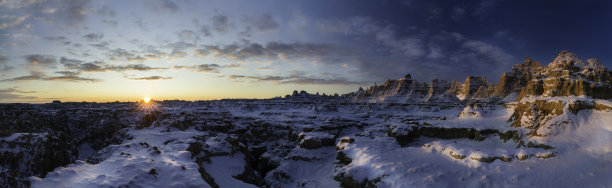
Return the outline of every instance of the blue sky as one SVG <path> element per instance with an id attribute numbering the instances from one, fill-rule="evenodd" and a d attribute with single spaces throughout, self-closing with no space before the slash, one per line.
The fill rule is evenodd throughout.
<path id="1" fill-rule="evenodd" d="M 143 1 L 27 0 L 0 0 L 0 102 L 47 102 L 54 99 L 69 101 L 135 101 L 147 95 L 155 99 L 184 99 L 189 100 L 231 98 L 265 98 L 290 94 L 293 89 L 332 94 L 351 92 L 360 87 L 410 74 L 419 81 L 427 81 L 434 78 L 463 80 L 467 75 L 484 75 L 492 82 L 498 82 L 500 74 L 529 55 L 547 65 L 560 50 L 570 50 L 584 59 L 597 58 L 609 68 L 612 63 L 612 3 L 605 1 L 505 1 L 498 0 L 442 1 L 409 0 L 405 1 L 202 1 L 188 0 L 180 1 L 158 0 Z"/>

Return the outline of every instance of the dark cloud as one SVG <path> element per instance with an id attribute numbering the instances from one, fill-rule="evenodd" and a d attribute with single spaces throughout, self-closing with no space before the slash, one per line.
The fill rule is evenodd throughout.
<path id="1" fill-rule="evenodd" d="M 131 65 L 126 65 L 114 66 L 116 65 L 108 66 L 103 68 L 104 70 L 121 71 L 142 71 L 159 70 L 163 70 L 168 68 L 152 67 L 141 64 L 129 64 Z"/>
<path id="2" fill-rule="evenodd" d="M 97 33 L 99 34 L 94 33 L 90 33 L 85 35 L 82 37 L 90 41 L 98 41 L 102 39 L 104 37 L 102 33 Z"/>
<path id="3" fill-rule="evenodd" d="M 26 63 L 30 66 L 39 66 L 50 67 L 56 64 L 56 60 L 55 56 L 48 55 L 44 55 L 34 54 L 32 55 L 28 55 L 23 57 L 26 61 Z"/>
<path id="4" fill-rule="evenodd" d="M 115 48 L 117 49 L 109 50 L 106 55 L 110 61 L 124 61 L 135 62 L 133 61 L 140 62 L 146 60 L 146 59 L 142 57 L 135 54 L 136 53 L 138 52 L 134 51 L 129 51 L 125 49 L 119 48 Z"/>
<path id="5" fill-rule="evenodd" d="M 22 76 L 9 79 L 2 80 L 5 81 L 26 81 L 37 80 L 41 80 L 42 78 L 42 76 L 38 75 L 28 75 L 26 76 Z"/>
<path id="6" fill-rule="evenodd" d="M 124 71 L 142 71 L 159 70 L 163 70 L 168 68 L 152 67 L 141 64 L 117 65 L 110 65 L 106 63 L 98 61 L 90 62 L 85 63 L 85 62 L 78 60 L 61 57 L 61 63 L 66 68 L 70 70 L 74 70 L 86 72 L 98 72 L 115 71 L 119 72 Z"/>
<path id="7" fill-rule="evenodd" d="M 63 42 L 67 41 L 67 38 L 64 36 L 46 36 L 48 37 L 43 37 L 43 39 L 51 41 L 58 41 Z"/>
<path id="8" fill-rule="evenodd" d="M 221 66 L 217 64 L 202 64 L 197 66 L 197 71 L 200 72 L 204 72 L 219 73 L 219 68 L 221 68 Z"/>
<path id="9" fill-rule="evenodd" d="M 220 69 L 229 68 L 242 68 L 242 66 L 238 64 L 218 65 L 220 64 L 199 64 L 201 65 L 185 66 L 178 65 L 174 66 L 174 69 L 183 69 L 201 72 L 214 73 L 219 73 L 220 71 Z"/>
<path id="10" fill-rule="evenodd" d="M 130 78 L 128 79 L 135 80 L 165 80 L 172 79 L 172 77 L 168 77 L 156 76 L 151 76 L 147 77 L 142 77 Z"/>
<path id="11" fill-rule="evenodd" d="M 93 44 L 89 44 L 89 45 L 94 47 L 100 50 L 109 50 L 108 46 L 109 44 L 108 42 L 104 41 L 101 42 Z"/>

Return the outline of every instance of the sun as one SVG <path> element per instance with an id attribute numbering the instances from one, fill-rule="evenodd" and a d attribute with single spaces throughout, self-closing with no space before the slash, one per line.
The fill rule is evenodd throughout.
<path id="1" fill-rule="evenodd" d="M 151 99 L 150 97 L 144 97 L 143 99 L 145 103 L 149 103 Z"/>

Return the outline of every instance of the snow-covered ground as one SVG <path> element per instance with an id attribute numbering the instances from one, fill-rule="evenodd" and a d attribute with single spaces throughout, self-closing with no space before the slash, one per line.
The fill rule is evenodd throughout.
<path id="1" fill-rule="evenodd" d="M 514 112 L 514 105 L 471 106 L 442 109 L 433 104 L 427 106 L 375 104 L 327 104 L 256 100 L 235 100 L 160 105 L 152 122 L 146 123 L 147 114 L 125 110 L 123 121 L 129 125 L 115 132 L 118 140 L 100 149 L 89 141 L 83 141 L 77 145 L 79 152 L 74 163 L 58 167 L 43 177 L 30 176 L 31 187 L 273 187 L 336 187 L 359 186 L 399 187 L 612 187 L 612 112 L 590 109 L 581 110 L 575 114 L 566 109 L 563 114 L 555 117 L 549 121 L 570 121 L 562 126 L 553 128 L 556 133 L 548 136 L 527 136 L 531 129 L 511 126 L 510 117 Z M 8 145 L 27 134 L 17 133 L 1 139 L 3 146 L 0 151 L 22 151 L 19 147 L 11 149 Z M 44 143 L 48 133 L 32 134 Z M 598 104 L 610 104 L 609 100 L 598 100 Z M 573 99 L 554 98 L 571 102 Z"/>

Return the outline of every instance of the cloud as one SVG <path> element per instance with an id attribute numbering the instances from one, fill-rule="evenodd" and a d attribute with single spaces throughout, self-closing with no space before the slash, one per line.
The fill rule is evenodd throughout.
<path id="1" fill-rule="evenodd" d="M 355 81 L 351 81 L 345 78 L 335 75 L 330 77 L 326 77 L 308 76 L 305 72 L 299 71 L 290 71 L 291 73 L 287 76 L 274 76 L 270 75 L 266 76 L 258 76 L 236 75 L 229 75 L 224 77 L 236 81 L 243 81 L 245 80 L 257 82 L 273 82 L 277 84 L 287 84 L 310 85 L 355 85 L 364 84 L 367 82 Z"/>
<path id="2" fill-rule="evenodd" d="M 97 10 L 96 9 L 96 13 L 100 15 L 105 16 L 115 17 L 116 13 L 115 11 L 109 8 L 110 7 L 105 5 L 101 8 Z"/>
<path id="3" fill-rule="evenodd" d="M 184 50 L 196 47 L 196 45 L 192 43 L 181 41 L 180 42 L 176 42 L 168 43 L 162 46 L 162 47 L 167 48 L 169 48 L 173 50 L 183 51 Z"/>
<path id="4" fill-rule="evenodd" d="M 45 67 L 50 67 L 56 64 L 56 60 L 55 56 L 47 55 L 33 54 L 31 55 L 27 55 L 22 57 L 26 60 L 26 62 L 29 66 L 36 67 L 40 66 Z"/>
<path id="5" fill-rule="evenodd" d="M 6 88 L 4 89 L 0 89 L 0 102 L 4 102 L 9 101 L 13 102 L 16 100 L 29 100 L 36 99 L 36 97 L 24 95 L 22 94 L 36 93 L 32 91 L 22 91 L 17 88 Z"/>
<path id="6" fill-rule="evenodd" d="M 58 42 L 64 45 L 69 45 L 73 42 L 71 42 L 64 36 L 58 36 L 54 37 L 52 36 L 48 36 L 43 38 L 46 40 L 52 41 L 57 42 Z"/>
<path id="7" fill-rule="evenodd" d="M 118 22 L 114 20 L 108 20 L 104 19 L 106 20 L 102 20 L 102 22 L 108 25 L 113 27 L 117 27 L 118 26 Z"/>
<path id="8" fill-rule="evenodd" d="M 84 38 L 90 41 L 98 41 L 102 39 L 104 37 L 102 33 L 97 34 L 93 33 L 89 33 L 89 34 L 83 36 L 83 38 Z"/>
<path id="9" fill-rule="evenodd" d="M 60 61 L 67 69 L 80 71 L 87 72 L 98 72 L 115 71 L 119 72 L 126 71 L 139 71 L 162 70 L 169 68 L 153 67 L 148 66 L 141 64 L 117 65 L 110 65 L 106 63 L 98 61 L 90 62 L 85 63 L 85 62 L 78 60 L 62 57 Z"/>
<path id="10" fill-rule="evenodd" d="M 401 38 L 397 37 L 395 32 L 392 26 L 388 26 L 376 33 L 376 40 L 380 43 L 393 49 L 407 56 L 414 57 L 425 55 L 426 52 L 423 49 L 424 45 L 422 39 L 414 36 Z"/>
<path id="11" fill-rule="evenodd" d="M 151 76 L 147 77 L 142 77 L 130 78 L 128 79 L 135 80 L 165 80 L 172 79 L 172 77 L 168 77 L 156 76 Z"/>
<path id="12" fill-rule="evenodd" d="M 238 64 L 218 65 L 220 64 L 199 64 L 201 65 L 186 66 L 176 65 L 175 64 L 174 69 L 182 69 L 196 71 L 200 72 L 215 73 L 219 73 L 220 71 L 220 69 L 227 68 L 243 68 L 242 65 Z"/>
<path id="13" fill-rule="evenodd" d="M 61 71 L 56 72 L 56 73 L 61 75 L 53 76 L 46 76 L 44 73 L 40 72 L 36 72 L 32 71 L 30 75 L 22 76 L 9 79 L 1 80 L 4 81 L 32 81 L 36 80 L 45 81 L 77 81 L 94 82 L 98 82 L 102 80 L 97 79 L 80 77 L 81 72 Z"/>
<path id="14" fill-rule="evenodd" d="M 180 10 L 179 6 L 174 2 L 176 1 L 168 0 L 156 0 L 154 1 L 146 1 L 146 3 L 145 5 L 155 11 L 170 11 L 168 12 L 174 13 Z"/>
<path id="15" fill-rule="evenodd" d="M 211 18 L 211 24 L 214 30 L 220 33 L 224 33 L 228 31 L 229 29 L 229 19 L 227 16 L 223 15 L 216 15 Z"/>
<path id="16" fill-rule="evenodd" d="M 200 38 L 199 37 L 194 31 L 190 30 L 183 30 L 179 32 L 178 31 L 177 36 L 178 36 L 180 40 L 185 41 L 196 41 Z"/>
<path id="17" fill-rule="evenodd" d="M 252 43 L 248 41 L 243 41 L 243 43 L 238 43 L 222 46 L 207 45 L 202 49 L 198 49 L 198 54 L 203 55 L 212 55 L 216 57 L 239 60 L 243 60 L 251 58 L 263 58 L 287 60 L 290 58 L 321 58 L 329 60 L 332 58 L 325 58 L 325 56 L 332 55 L 338 55 L 340 51 L 329 44 L 306 43 L 298 42 L 287 43 L 279 42 L 268 42 L 265 46 L 258 43 Z"/>
<path id="18" fill-rule="evenodd" d="M 87 12 L 92 8 L 89 6 L 91 2 L 90 0 L 63 0 L 60 7 L 58 11 L 55 11 L 55 15 L 57 15 L 59 19 L 57 21 L 63 22 L 66 26 L 72 26 L 81 25 L 85 20 Z"/>
<path id="19" fill-rule="evenodd" d="M 17 77 L 9 79 L 1 80 L 4 81 L 26 81 L 37 80 L 41 80 L 43 78 L 44 74 L 40 72 L 31 72 L 31 75 Z"/>
<path id="20" fill-rule="evenodd" d="M 97 79 L 80 77 L 79 75 L 81 74 L 80 72 L 62 71 L 55 72 L 62 75 L 61 76 L 57 76 L 47 77 L 41 78 L 41 80 L 50 81 L 77 81 L 94 82 L 98 82 L 102 80 Z"/>
<path id="21" fill-rule="evenodd" d="M 197 66 L 197 71 L 200 72 L 204 72 L 219 73 L 218 69 L 222 67 L 221 66 L 217 64 L 202 64 Z"/>
<path id="22" fill-rule="evenodd" d="M 244 35 L 251 35 L 249 34 L 252 26 L 254 28 L 260 33 L 263 33 L 277 29 L 280 25 L 279 24 L 272 16 L 268 14 L 258 16 L 254 17 L 246 17 L 245 20 L 250 26 L 246 28 L 246 29 L 243 34 Z"/>
<path id="23" fill-rule="evenodd" d="M 188 54 L 186 52 L 178 51 L 173 51 L 169 56 L 169 57 L 176 58 L 183 58 L 187 56 Z"/>
<path id="24" fill-rule="evenodd" d="M 0 55 L 0 72 L 4 72 L 8 71 L 12 69 L 14 69 L 14 67 L 8 65 L 8 62 L 9 58 L 4 55 Z"/>

